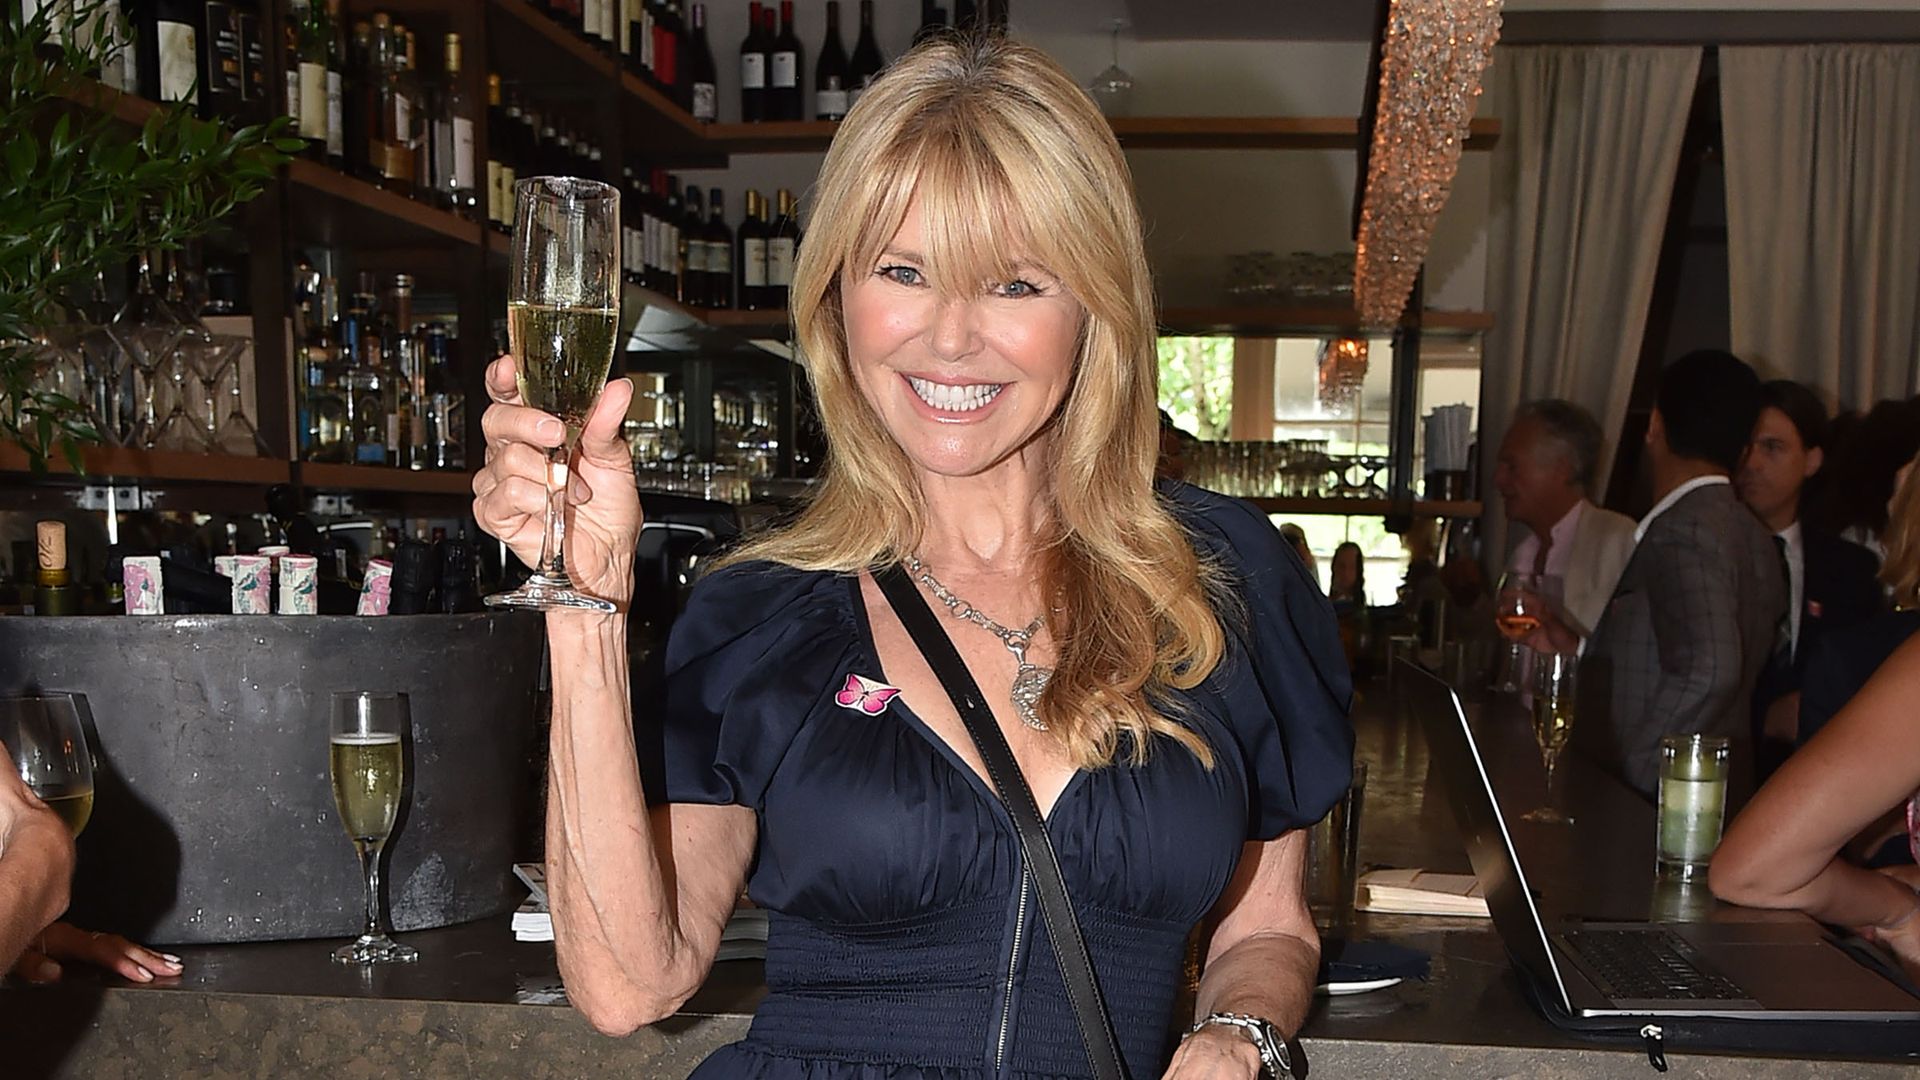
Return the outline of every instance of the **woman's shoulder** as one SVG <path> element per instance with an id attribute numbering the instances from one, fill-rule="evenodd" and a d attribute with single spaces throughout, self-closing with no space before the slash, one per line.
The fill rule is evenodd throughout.
<path id="1" fill-rule="evenodd" d="M 1176 520 L 1182 523 L 1201 546 L 1202 552 L 1233 565 L 1271 566 L 1276 560 L 1297 560 L 1290 547 L 1265 513 L 1244 500 L 1210 491 L 1181 481 L 1162 481 L 1156 489 Z"/>
<path id="2" fill-rule="evenodd" d="M 668 667 L 692 658 L 724 650 L 743 642 L 760 642 L 764 648 L 774 641 L 827 636 L 837 629 L 851 633 L 852 627 L 846 576 L 832 571 L 802 569 L 771 561 L 757 560 L 728 564 L 702 577 L 691 590 L 685 610 L 675 621 L 668 645 Z"/>

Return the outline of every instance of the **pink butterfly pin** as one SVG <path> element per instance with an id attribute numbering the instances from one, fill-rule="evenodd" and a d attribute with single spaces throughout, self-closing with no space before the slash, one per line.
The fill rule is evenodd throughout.
<path id="1" fill-rule="evenodd" d="M 900 693 L 899 689 L 849 672 L 844 687 L 834 695 L 836 703 L 845 708 L 861 711 L 869 715 L 878 715 L 886 709 L 891 699 Z"/>

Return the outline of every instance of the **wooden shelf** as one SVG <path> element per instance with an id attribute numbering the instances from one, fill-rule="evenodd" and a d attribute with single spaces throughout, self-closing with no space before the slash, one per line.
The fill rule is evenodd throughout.
<path id="1" fill-rule="evenodd" d="M 48 462 L 48 474 L 74 479 L 267 485 L 290 482 L 289 462 L 278 459 L 215 454 L 95 446 L 82 449 L 83 476 L 74 473 L 57 452 Z M 11 443 L 0 443 L 0 472 L 19 475 L 15 478 L 38 479 L 31 471 L 28 456 L 21 446 Z"/>
<path id="2" fill-rule="evenodd" d="M 478 246 L 482 225 L 310 160 L 297 158 L 286 166 L 293 212 L 290 223 L 298 239 L 329 247 L 350 247 L 361 250 L 428 247 L 450 240 Z"/>
<path id="3" fill-rule="evenodd" d="M 1217 306 L 1169 308 L 1160 311 L 1160 324 L 1165 334 L 1187 336 L 1229 336 L 1282 335 L 1292 333 L 1358 333 L 1361 329 L 1358 313 L 1347 308 Z M 1424 312 L 1419 321 L 1423 330 L 1462 333 L 1484 332 L 1494 327 L 1494 315 L 1483 311 L 1452 311 L 1435 309 Z"/>
<path id="4" fill-rule="evenodd" d="M 114 89 L 97 80 L 74 76 L 59 90 L 60 96 L 83 107 L 105 113 L 124 123 L 137 127 L 143 127 L 153 115 L 160 111 L 161 105 L 140 97 Z"/>
<path id="5" fill-rule="evenodd" d="M 511 25 L 499 28 L 508 32 L 499 36 L 493 56 L 504 56 L 531 45 L 532 53 L 521 54 L 521 65 L 532 67 L 558 60 L 584 65 L 591 73 L 604 78 L 611 78 L 615 70 L 613 57 L 590 44 L 538 10 L 527 0 L 491 0 L 490 8 L 510 21 Z M 525 32 L 530 38 L 518 36 L 515 32 Z"/>
<path id="6" fill-rule="evenodd" d="M 296 467 L 301 486 L 312 489 L 366 492 L 385 492 L 456 497 L 467 499 L 472 497 L 472 474 L 462 471 L 428 470 L 417 471 L 377 466 L 299 462 Z"/>
<path id="7" fill-rule="evenodd" d="M 1267 514 L 1316 514 L 1362 516 L 1380 516 L 1393 512 L 1394 506 L 1390 499 L 1353 498 L 1248 497 L 1244 500 Z M 1459 518 L 1473 518 L 1481 515 L 1484 505 L 1478 501 L 1415 501 L 1410 508 L 1416 516 Z"/>
<path id="8" fill-rule="evenodd" d="M 1359 120 L 1349 117 L 1126 117 L 1109 121 L 1123 148 L 1131 150 L 1354 150 L 1361 138 Z M 708 143 L 729 153 L 784 153 L 825 151 L 839 125 L 834 121 L 714 124 L 703 132 Z M 1489 150 L 1499 139 L 1500 123 L 1497 119 L 1472 120 L 1466 150 Z"/>

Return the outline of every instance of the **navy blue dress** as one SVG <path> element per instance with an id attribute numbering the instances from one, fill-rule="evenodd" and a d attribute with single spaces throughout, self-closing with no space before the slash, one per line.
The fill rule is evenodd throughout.
<path id="1" fill-rule="evenodd" d="M 750 806 L 758 813 L 759 847 L 747 881 L 750 896 L 769 911 L 765 998 L 744 1041 L 718 1050 L 693 1075 L 698 1080 L 1029 1080 L 1090 1075 L 1053 955 L 1024 873 L 1013 826 L 994 793 L 914 714 L 914 702 L 895 696 L 876 714 L 837 701 L 849 675 L 883 683 L 856 577 L 753 562 L 721 570 L 698 585 L 668 644 L 663 801 Z M 1071 778 L 1047 822 L 1129 1067 L 1136 1080 L 1158 1078 L 1173 1050 L 1168 1031 L 1189 932 L 1215 905 L 1247 839 L 1267 839 L 1319 819 L 1348 782 L 1352 745 L 1349 681 L 1330 606 L 1266 518 L 1248 505 L 1181 484 L 1163 489 L 1200 550 L 1225 566 L 1244 602 L 1244 618 L 1228 618 L 1229 652 L 1209 680 L 1186 695 L 1191 721 L 1217 751 L 1211 772 L 1176 743 L 1161 744 L 1144 767 L 1114 766 Z"/>

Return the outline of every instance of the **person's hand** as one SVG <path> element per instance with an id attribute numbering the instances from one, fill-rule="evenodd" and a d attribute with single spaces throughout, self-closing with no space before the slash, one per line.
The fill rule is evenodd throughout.
<path id="1" fill-rule="evenodd" d="M 1539 611 L 1540 624 L 1525 640 L 1524 644 L 1535 652 L 1547 654 L 1569 654 L 1577 652 L 1580 646 L 1580 636 L 1562 620 L 1555 606 L 1551 604 L 1541 603 L 1534 609 Z"/>
<path id="2" fill-rule="evenodd" d="M 14 966 L 11 974 L 30 983 L 45 984 L 58 981 L 63 973 L 62 963 L 84 963 L 116 973 L 131 981 L 147 983 L 157 978 L 177 978 L 183 970 L 178 957 L 152 951 L 115 934 L 83 931 L 65 922 L 54 922 L 39 935 Z"/>
<path id="3" fill-rule="evenodd" d="M 632 561 L 642 519 L 629 448 L 620 433 L 633 392 L 632 383 L 623 378 L 606 385 L 584 427 L 568 478 L 564 555 L 567 570 L 579 590 L 625 607 L 632 595 Z M 482 529 L 506 543 L 526 566 L 538 566 L 544 534 L 546 451 L 564 444 L 564 426 L 556 416 L 523 405 L 516 383 L 516 358 L 502 355 L 488 366 L 485 385 L 492 402 L 483 416 L 487 464 L 474 476 L 474 516 Z"/>
<path id="4" fill-rule="evenodd" d="M 1210 1025 L 1183 1039 L 1162 1080 L 1257 1080 L 1261 1073 L 1261 1063 L 1258 1050 L 1244 1032 L 1221 1025 Z"/>
<path id="5" fill-rule="evenodd" d="M 1891 952 L 1910 978 L 1920 981 L 1920 914 L 1913 914 L 1893 928 L 1867 927 L 1859 929 L 1862 936 L 1883 946 Z M 1920 866 L 1908 864 L 1879 868 L 1879 872 L 1898 881 L 1904 887 L 1920 894 Z M 1920 895 L 1915 895 L 1915 911 L 1920 913 Z"/>

